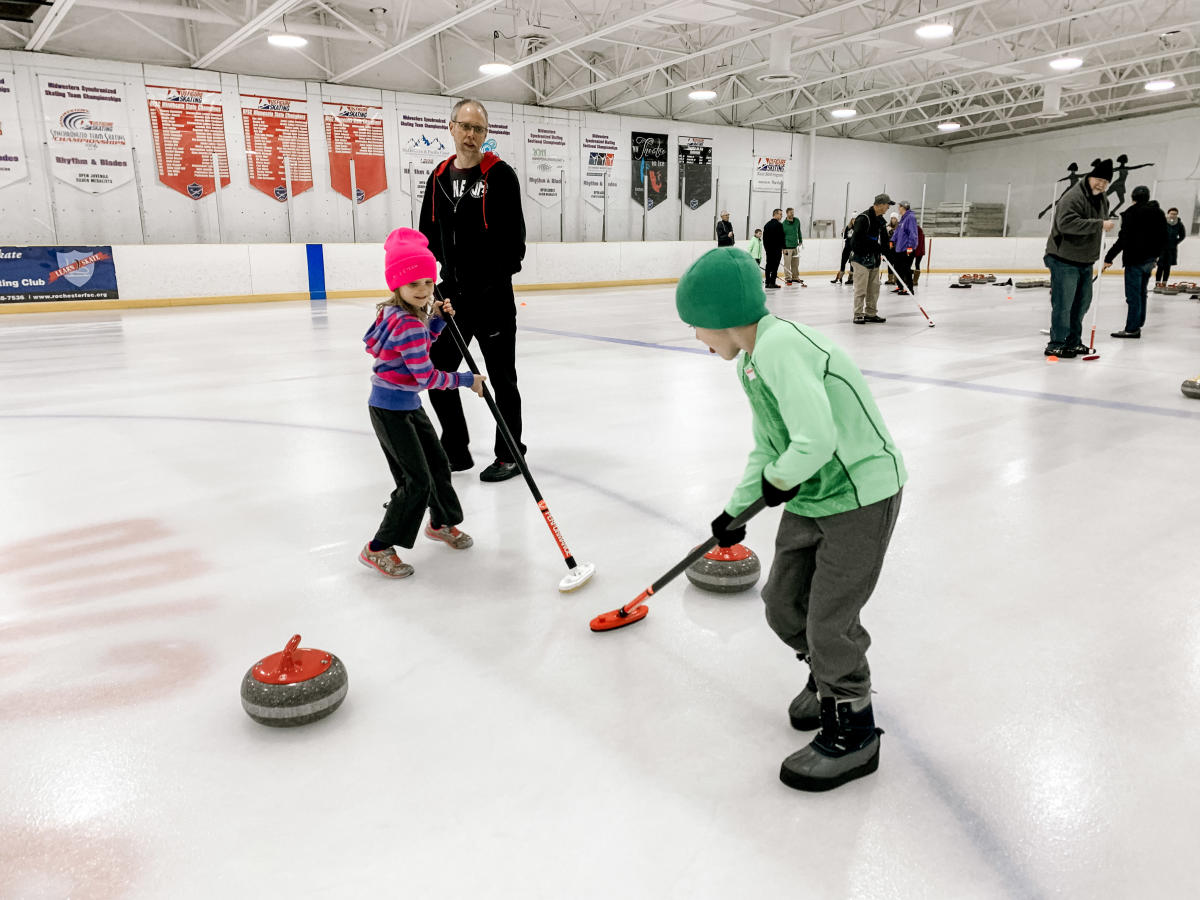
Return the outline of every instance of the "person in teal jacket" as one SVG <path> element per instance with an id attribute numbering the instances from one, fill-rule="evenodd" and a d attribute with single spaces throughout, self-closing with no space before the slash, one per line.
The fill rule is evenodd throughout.
<path id="1" fill-rule="evenodd" d="M 840 347 L 816 329 L 769 314 L 756 265 L 745 252 L 731 248 L 716 248 L 698 259 L 677 283 L 676 304 L 681 319 L 696 329 L 696 338 L 727 361 L 738 357 L 737 373 L 752 410 L 754 444 L 742 478 L 711 530 L 723 548 L 742 541 L 746 528 L 728 528 L 735 517 L 762 496 L 769 506 L 784 505 L 770 573 L 762 592 L 768 625 L 810 668 L 808 682 L 789 707 L 790 722 L 798 731 L 820 729 L 812 742 L 783 761 L 779 778 L 790 787 L 811 791 L 826 790 L 877 770 L 880 742 L 872 711 L 870 674 L 866 653 L 871 641 L 859 615 L 874 590 L 897 517 L 908 472 L 861 372 Z"/>

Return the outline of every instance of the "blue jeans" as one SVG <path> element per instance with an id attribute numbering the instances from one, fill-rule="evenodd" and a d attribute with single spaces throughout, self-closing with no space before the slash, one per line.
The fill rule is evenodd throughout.
<path id="1" fill-rule="evenodd" d="M 1147 307 L 1148 285 L 1156 262 L 1153 258 L 1135 265 L 1126 264 L 1124 268 L 1124 281 L 1126 302 L 1128 307 L 1125 332 L 1138 332 L 1145 322 Z"/>
<path id="2" fill-rule="evenodd" d="M 1043 261 L 1051 273 L 1051 297 L 1052 311 L 1050 344 L 1072 346 L 1080 345 L 1084 318 L 1091 304 L 1092 296 L 1092 264 L 1079 264 L 1066 262 L 1047 254 Z"/>

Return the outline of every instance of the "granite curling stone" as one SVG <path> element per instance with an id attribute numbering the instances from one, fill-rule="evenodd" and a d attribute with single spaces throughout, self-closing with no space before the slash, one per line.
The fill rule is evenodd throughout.
<path id="1" fill-rule="evenodd" d="M 1193 379 L 1182 381 L 1181 390 L 1184 395 L 1190 398 L 1200 399 L 1200 374 Z"/>
<path id="2" fill-rule="evenodd" d="M 246 712 L 255 722 L 272 727 L 290 727 L 308 724 L 330 715 L 342 704 L 348 689 L 348 673 L 342 662 L 333 654 L 317 649 L 298 647 L 302 636 L 295 634 L 283 650 L 259 661 L 248 670 L 241 684 L 241 701 Z"/>
<path id="3" fill-rule="evenodd" d="M 686 576 L 691 583 L 704 590 L 721 593 L 733 593 L 748 590 L 756 584 L 761 571 L 760 559 L 748 548 L 740 543 L 728 548 L 715 548 L 685 570 Z"/>

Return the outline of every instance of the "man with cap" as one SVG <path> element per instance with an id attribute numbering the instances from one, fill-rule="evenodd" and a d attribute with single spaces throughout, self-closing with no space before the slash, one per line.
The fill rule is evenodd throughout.
<path id="1" fill-rule="evenodd" d="M 788 706 L 791 725 L 800 732 L 820 729 L 812 741 L 781 763 L 780 780 L 798 790 L 823 791 L 871 773 L 878 767 L 880 740 L 872 715 L 870 670 L 865 656 L 871 640 L 859 617 L 874 589 L 899 511 L 907 471 L 864 378 L 845 351 L 818 330 L 768 314 L 757 267 L 746 253 L 730 247 L 708 251 L 687 270 L 677 286 L 676 303 L 681 320 L 695 328 L 697 338 L 726 361 L 739 357 L 735 371 L 751 408 L 754 445 L 734 494 L 711 525 L 721 547 L 731 547 L 745 538 L 745 527 L 729 528 L 734 519 L 761 498 L 771 507 L 784 505 L 770 574 L 762 593 L 768 624 L 810 669 L 806 685 Z"/>
<path id="2" fill-rule="evenodd" d="M 1046 245 L 1044 263 L 1050 269 L 1052 314 L 1050 338 L 1043 355 L 1072 358 L 1090 350 L 1082 342 L 1083 321 L 1092 300 L 1092 267 L 1100 256 L 1102 236 L 1114 227 L 1108 216 L 1109 209 L 1105 193 L 1114 173 L 1112 159 L 1095 160 L 1092 171 L 1064 193 L 1057 202 L 1051 231 Z"/>
<path id="3" fill-rule="evenodd" d="M 901 216 L 892 237 L 894 252 L 892 257 L 901 282 L 896 289 L 895 293 L 904 294 L 908 292 L 906 286 L 913 287 L 912 267 L 919 243 L 916 217 L 911 210 L 911 204 L 907 201 L 902 201 L 897 205 L 901 211 Z"/>
<path id="4" fill-rule="evenodd" d="M 1168 226 L 1166 217 L 1156 201 L 1150 199 L 1150 190 L 1145 186 L 1136 186 L 1132 192 L 1132 205 L 1121 214 L 1121 226 L 1117 239 L 1105 256 L 1103 270 L 1110 268 L 1118 252 L 1122 252 L 1125 294 L 1128 309 L 1125 328 L 1110 335 L 1115 338 L 1140 338 L 1140 330 L 1145 321 L 1148 287 L 1154 265 L 1167 244 Z"/>
<path id="5" fill-rule="evenodd" d="M 720 214 L 720 219 L 716 224 L 717 247 L 729 247 L 734 246 L 735 242 L 734 230 L 732 225 L 729 220 L 730 213 L 726 210 L 722 210 Z"/>
<path id="6" fill-rule="evenodd" d="M 894 202 L 885 192 L 875 196 L 874 204 L 854 218 L 851 240 L 851 269 L 854 282 L 854 314 L 853 323 L 858 324 L 883 323 L 887 320 L 876 313 L 879 293 L 879 269 L 883 254 L 888 248 L 887 224 L 882 216 Z"/>

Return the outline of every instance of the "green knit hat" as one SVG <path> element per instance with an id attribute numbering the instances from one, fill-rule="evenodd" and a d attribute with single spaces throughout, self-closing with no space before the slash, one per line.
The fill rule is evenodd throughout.
<path id="1" fill-rule="evenodd" d="M 731 247 L 720 247 L 708 251 L 690 266 L 678 283 L 676 291 L 676 305 L 679 316 L 686 323 L 695 327 L 718 329 L 742 326 L 755 323 L 768 313 L 760 268 L 744 250 Z"/>

